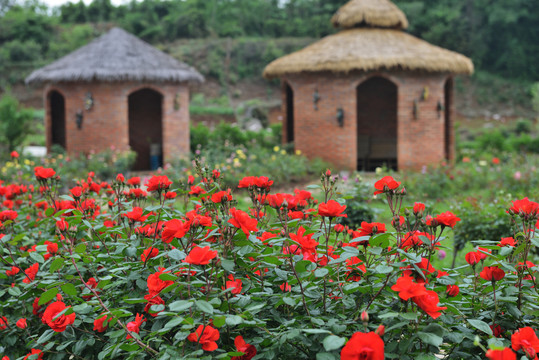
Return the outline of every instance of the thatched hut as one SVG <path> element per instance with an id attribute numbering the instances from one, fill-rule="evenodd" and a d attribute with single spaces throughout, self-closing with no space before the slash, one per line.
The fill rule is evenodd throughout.
<path id="1" fill-rule="evenodd" d="M 333 25 L 341 30 L 301 50 L 273 61 L 264 70 L 264 78 L 282 78 L 282 104 L 285 121 L 283 128 L 284 142 L 293 142 L 296 149 L 311 157 L 320 157 L 340 168 L 352 170 L 371 170 L 384 164 L 398 169 L 415 168 L 453 158 L 454 150 L 453 117 L 453 74 L 472 74 L 473 66 L 471 60 L 460 54 L 432 45 L 405 32 L 408 22 L 404 13 L 388 0 L 352 0 L 340 8 L 332 19 Z"/>
<path id="2" fill-rule="evenodd" d="M 203 77 L 195 69 L 154 48 L 136 37 L 119 28 L 114 28 L 85 46 L 42 68 L 35 71 L 26 79 L 26 83 L 44 83 L 45 124 L 48 150 L 54 145 L 63 147 L 68 153 L 87 153 L 115 147 L 120 150 L 133 149 L 137 154 L 134 170 L 145 170 L 159 166 L 163 162 L 189 153 L 189 84 L 203 82 Z"/>

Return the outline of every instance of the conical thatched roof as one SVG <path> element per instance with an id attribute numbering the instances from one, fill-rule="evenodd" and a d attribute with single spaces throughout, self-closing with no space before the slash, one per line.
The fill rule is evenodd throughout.
<path id="1" fill-rule="evenodd" d="M 204 82 L 204 77 L 193 68 L 160 51 L 131 34 L 119 28 L 113 28 L 109 32 L 94 40 L 89 44 L 30 74 L 26 79 L 26 83 L 41 82 L 111 81 L 144 81 L 159 82 L 164 81 L 171 82 Z"/>
<path id="2" fill-rule="evenodd" d="M 399 30 L 363 28 L 344 30 L 336 34 L 328 36 L 313 44 L 301 50 L 273 61 L 265 69 L 263 75 L 267 78 L 273 78 L 293 73 L 329 71 L 334 72 L 349 72 L 355 70 L 365 71 L 382 70 L 414 70 L 432 72 L 444 72 L 468 74 L 473 73 L 473 64 L 470 59 L 460 54 L 435 46 Z"/>
<path id="3" fill-rule="evenodd" d="M 398 7 L 388 0 L 351 0 L 337 11 L 331 20 L 334 27 L 338 27 L 346 29 L 362 26 L 371 27 L 377 27 L 401 29 L 405 29 L 409 26 L 406 16 Z"/>

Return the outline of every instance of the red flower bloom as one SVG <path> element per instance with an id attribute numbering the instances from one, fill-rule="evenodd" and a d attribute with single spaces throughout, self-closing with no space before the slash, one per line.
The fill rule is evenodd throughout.
<path id="1" fill-rule="evenodd" d="M 159 250 L 157 248 L 153 247 L 145 249 L 141 255 L 141 260 L 142 262 L 146 262 L 146 259 L 149 259 L 155 257 L 159 254 Z"/>
<path id="2" fill-rule="evenodd" d="M 220 334 L 218 330 L 209 325 L 203 326 L 205 325 L 200 325 L 195 332 L 190 334 L 187 338 L 189 341 L 199 343 L 202 345 L 202 349 L 208 351 L 215 351 L 218 347 L 216 341 L 220 338 Z"/>
<path id="3" fill-rule="evenodd" d="M 56 227 L 61 231 L 67 231 L 65 230 L 69 229 L 69 224 L 65 219 L 61 219 L 57 221 L 56 222 Z"/>
<path id="4" fill-rule="evenodd" d="M 473 251 L 471 252 L 470 252 L 465 255 L 465 259 L 466 261 L 469 265 L 474 266 L 480 262 L 481 261 L 481 257 L 477 252 Z"/>
<path id="5" fill-rule="evenodd" d="M 449 297 L 454 297 L 458 295 L 460 291 L 458 285 L 447 285 L 447 287 L 446 292 Z"/>
<path id="6" fill-rule="evenodd" d="M 380 336 L 373 332 L 366 333 L 356 332 L 352 336 L 341 351 L 341 360 L 384 360 L 385 357 L 384 352 L 384 343 Z"/>
<path id="7" fill-rule="evenodd" d="M 317 253 L 316 252 L 316 246 L 320 244 L 315 240 L 311 238 L 313 234 L 306 235 L 304 236 L 305 231 L 307 231 L 301 226 L 300 226 L 297 232 L 297 234 L 290 233 L 290 237 L 291 239 L 299 244 L 303 252 Z"/>
<path id="8" fill-rule="evenodd" d="M 233 294 L 240 294 L 242 289 L 242 283 L 241 279 L 234 279 L 233 275 L 231 273 L 228 277 L 229 281 L 226 281 L 226 289 L 232 289 L 231 292 Z"/>
<path id="9" fill-rule="evenodd" d="M 291 290 L 291 286 L 287 283 L 289 282 L 286 282 L 284 283 L 279 286 L 282 291 L 285 292 L 290 292 Z"/>
<path id="10" fill-rule="evenodd" d="M 240 335 L 235 338 L 234 343 L 238 352 L 242 352 L 245 353 L 241 356 L 235 356 L 230 359 L 232 360 L 251 360 L 257 353 L 257 351 L 254 345 L 248 344 L 246 343 L 241 335 Z"/>
<path id="11" fill-rule="evenodd" d="M 481 272 L 480 277 L 488 281 L 498 281 L 505 277 L 505 272 L 501 269 L 496 266 L 485 266 Z"/>
<path id="12" fill-rule="evenodd" d="M 358 233 L 356 237 L 369 236 L 381 233 L 385 233 L 386 229 L 385 224 L 376 222 L 372 223 L 363 222 L 361 223 L 361 227 L 359 230 L 359 235 Z"/>
<path id="13" fill-rule="evenodd" d="M 173 182 L 169 180 L 167 176 L 163 175 L 164 176 L 154 176 L 148 180 L 149 181 L 145 184 L 147 187 L 147 191 L 157 191 L 159 192 L 163 190 L 167 190 Z"/>
<path id="14" fill-rule="evenodd" d="M 146 320 L 143 316 L 137 313 L 134 321 L 128 322 L 126 326 L 129 331 L 132 332 L 139 334 L 140 328 L 140 327 Z M 128 334 L 125 339 L 130 339 L 133 337 L 132 336 Z"/>
<path id="15" fill-rule="evenodd" d="M 42 350 L 36 349 L 31 349 L 31 352 L 26 355 L 23 360 L 27 360 L 30 356 L 39 354 L 37 358 L 35 359 L 40 360 L 44 359 L 43 358 L 43 355 Z"/>
<path id="16" fill-rule="evenodd" d="M 47 249 L 48 253 L 53 254 L 57 253 L 58 251 L 58 244 L 53 242 L 45 241 L 45 243 L 43 244 L 47 245 Z"/>
<path id="17" fill-rule="evenodd" d="M 505 348 L 502 350 L 493 350 L 491 349 L 487 351 L 486 356 L 489 360 L 516 360 L 516 354 L 509 348 Z"/>
<path id="18" fill-rule="evenodd" d="M 419 297 L 420 296 L 427 295 L 427 291 L 425 288 L 423 283 L 419 284 L 413 281 L 412 277 L 404 275 L 397 279 L 397 283 L 390 288 L 393 290 L 399 292 L 399 297 L 405 301 L 411 298 Z"/>
<path id="19" fill-rule="evenodd" d="M 243 211 L 233 208 L 229 210 L 232 218 L 227 222 L 240 229 L 245 233 L 246 237 L 249 237 L 250 231 L 258 231 L 257 224 L 258 226 L 258 220 L 251 218 L 248 214 Z"/>
<path id="20" fill-rule="evenodd" d="M 34 280 L 39 269 L 39 264 L 37 263 L 35 263 L 27 269 L 25 270 L 25 274 L 28 276 L 23 279 L 23 283 L 29 283 Z"/>
<path id="21" fill-rule="evenodd" d="M 106 331 L 107 328 L 109 323 L 112 319 L 113 318 L 108 318 L 107 320 L 107 315 L 103 314 L 101 314 L 98 318 L 94 320 L 94 326 L 93 330 L 98 332 L 102 332 Z"/>
<path id="22" fill-rule="evenodd" d="M 440 310 L 444 310 L 448 307 L 438 307 L 439 299 L 438 294 L 434 291 L 426 290 L 427 294 L 411 298 L 414 303 L 415 303 L 423 310 L 434 319 L 438 318 L 441 315 Z"/>
<path id="23" fill-rule="evenodd" d="M 209 246 L 202 248 L 195 245 L 190 252 L 184 260 L 184 262 L 194 265 L 207 265 L 213 259 L 218 255 L 217 251 L 212 251 Z"/>
<path id="24" fill-rule="evenodd" d="M 490 254 L 491 252 L 490 250 L 485 248 L 479 247 L 477 249 L 477 253 L 481 260 L 485 260 L 488 256 L 487 253 Z"/>
<path id="25" fill-rule="evenodd" d="M 413 212 L 415 216 L 420 217 L 422 216 L 424 211 L 425 211 L 425 204 L 417 202 L 415 202 L 413 208 Z"/>
<path id="26" fill-rule="evenodd" d="M 174 283 L 172 280 L 167 280 L 165 281 L 160 279 L 159 276 L 163 273 L 168 273 L 171 271 L 164 271 L 165 269 L 160 267 L 158 272 L 149 275 L 147 280 L 147 284 L 149 291 L 150 295 L 157 295 L 161 292 L 160 291 Z"/>
<path id="27" fill-rule="evenodd" d="M 194 195 L 199 196 L 197 195 L 205 194 L 206 192 L 202 187 L 198 186 L 192 186 L 189 192 L 190 195 Z"/>
<path id="28" fill-rule="evenodd" d="M 189 231 L 191 224 L 190 222 L 183 222 L 177 219 L 173 219 L 166 222 L 163 229 L 162 234 L 162 239 L 165 243 L 169 243 L 175 238 L 180 238 L 184 237 L 187 232 Z"/>
<path id="29" fill-rule="evenodd" d="M 145 216 L 143 216 L 143 209 L 139 207 L 133 207 L 132 211 L 122 214 L 122 215 L 126 217 L 132 222 L 143 222 L 148 218 L 149 214 Z"/>
<path id="30" fill-rule="evenodd" d="M 340 205 L 337 201 L 333 200 L 329 200 L 327 203 L 323 203 L 319 204 L 318 211 L 319 215 L 325 217 L 347 217 L 347 214 L 342 213 L 345 211 L 346 207 L 345 205 Z"/>
<path id="31" fill-rule="evenodd" d="M 16 322 L 16 326 L 20 328 L 21 329 L 25 329 L 27 326 L 27 320 L 26 318 L 22 318 L 20 319 Z"/>
<path id="32" fill-rule="evenodd" d="M 148 294 L 143 297 L 149 302 L 145 305 L 144 311 L 150 314 L 150 316 L 154 317 L 158 316 L 159 312 L 153 313 L 149 312 L 152 305 L 163 305 L 166 303 L 165 302 L 160 296 Z"/>
<path id="33" fill-rule="evenodd" d="M 51 168 L 44 168 L 40 166 L 34 168 L 34 173 L 38 181 L 39 180 L 45 180 L 54 176 L 57 173 Z"/>
<path id="34" fill-rule="evenodd" d="M 376 182 L 374 186 L 377 191 L 374 192 L 374 195 L 380 194 L 388 191 L 397 189 L 400 186 L 401 182 L 399 182 L 395 181 L 393 177 L 389 176 L 386 176 Z"/>
<path id="35" fill-rule="evenodd" d="M 127 184 L 131 185 L 132 186 L 139 186 L 141 182 L 141 181 L 140 177 L 131 177 L 131 178 L 127 180 Z"/>
<path id="36" fill-rule="evenodd" d="M 447 210 L 447 212 L 437 215 L 435 219 L 438 223 L 438 224 L 446 226 L 453 228 L 455 226 L 456 222 L 460 221 L 462 219 L 459 218 L 451 212 Z"/>
<path id="37" fill-rule="evenodd" d="M 0 316 L 0 330 L 5 330 L 7 327 L 8 321 L 6 317 L 4 316 Z"/>
<path id="38" fill-rule="evenodd" d="M 535 215 L 539 210 L 539 204 L 535 202 L 531 201 L 530 201 L 527 197 L 520 200 L 516 200 L 512 202 L 513 206 L 510 207 L 508 212 L 511 213 L 518 215 L 520 214 L 527 215 Z"/>
<path id="39" fill-rule="evenodd" d="M 12 151 L 10 154 L 11 158 L 19 158 L 19 155 L 17 151 Z"/>
<path id="40" fill-rule="evenodd" d="M 505 238 L 501 238 L 501 241 L 496 245 L 500 247 L 508 246 L 515 247 L 516 243 L 515 239 L 512 237 L 507 237 Z"/>
<path id="41" fill-rule="evenodd" d="M 530 355 L 532 359 L 539 351 L 539 340 L 534 330 L 530 327 L 525 327 L 518 330 L 513 334 L 511 338 L 511 342 L 513 350 L 518 351 L 522 349 L 526 354 L 527 356 Z"/>
<path id="42" fill-rule="evenodd" d="M 216 193 L 214 193 L 211 197 L 211 201 L 214 203 L 220 203 L 228 201 L 232 201 L 232 196 L 230 192 L 230 189 L 227 189 L 227 191 L 220 191 Z"/>
<path id="43" fill-rule="evenodd" d="M 18 272 L 19 274 L 20 269 L 18 267 L 12 266 L 10 270 L 6 270 L 6 275 L 9 276 L 13 276 L 17 274 Z"/>
<path id="44" fill-rule="evenodd" d="M 46 324 L 52 328 L 56 332 L 63 332 L 69 324 L 73 324 L 76 316 L 76 314 L 74 313 L 67 315 L 63 314 L 58 317 L 56 317 L 57 314 L 65 310 L 66 308 L 65 304 L 61 301 L 57 301 L 52 303 L 48 306 L 43 314 L 42 319 L 42 323 Z"/>

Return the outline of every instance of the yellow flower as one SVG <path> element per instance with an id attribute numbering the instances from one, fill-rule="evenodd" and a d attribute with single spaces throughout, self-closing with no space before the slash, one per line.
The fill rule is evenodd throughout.
<path id="1" fill-rule="evenodd" d="M 285 155 L 286 153 L 286 152 L 284 149 L 280 151 L 281 155 Z"/>
<path id="2" fill-rule="evenodd" d="M 296 149 L 295 154 L 299 156 L 300 155 L 302 154 L 301 150 L 297 150 Z"/>
<path id="3" fill-rule="evenodd" d="M 276 156 L 274 155 L 272 155 L 271 158 L 272 160 L 276 160 Z"/>
<path id="4" fill-rule="evenodd" d="M 30 165 L 30 160 L 26 159 L 24 161 L 25 166 L 26 165 Z"/>
<path id="5" fill-rule="evenodd" d="M 384 170 L 380 167 L 378 167 L 375 169 L 375 173 L 377 174 L 381 174 L 383 171 Z"/>
<path id="6" fill-rule="evenodd" d="M 279 152 L 280 148 L 279 146 L 276 146 L 273 148 L 274 152 Z"/>
<path id="7" fill-rule="evenodd" d="M 9 162 L 6 162 L 5 166 L 8 168 L 13 166 L 13 163 L 11 161 L 7 161 Z"/>
<path id="8" fill-rule="evenodd" d="M 59 154 L 58 157 L 58 159 L 63 159 L 63 154 Z"/>

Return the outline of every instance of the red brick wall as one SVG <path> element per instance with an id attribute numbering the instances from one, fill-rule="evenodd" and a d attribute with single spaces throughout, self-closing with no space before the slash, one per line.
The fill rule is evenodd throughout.
<path id="1" fill-rule="evenodd" d="M 51 115 L 48 95 L 51 90 L 59 91 L 65 98 L 66 116 L 66 149 L 68 153 L 75 154 L 101 151 L 112 147 L 121 150 L 129 150 L 128 111 L 128 96 L 135 91 L 145 88 L 149 88 L 159 92 L 163 95 L 162 111 L 163 151 L 164 163 L 168 162 L 177 157 L 189 155 L 189 91 L 186 84 L 152 84 L 133 82 L 93 82 L 91 83 L 64 83 L 47 85 L 44 92 L 44 100 L 46 112 L 45 121 L 47 144 L 49 151 L 51 144 Z M 84 110 L 84 98 L 88 92 L 92 93 L 94 104 L 90 110 Z M 75 121 L 77 111 L 83 111 L 83 121 L 82 128 L 78 129 Z"/>
<path id="2" fill-rule="evenodd" d="M 393 82 L 398 87 L 397 104 L 398 119 L 397 130 L 397 157 L 399 169 L 418 169 L 425 165 L 438 163 L 445 158 L 444 135 L 444 111 L 438 112 L 438 101 L 444 104 L 444 86 L 449 74 L 400 73 L 353 73 L 341 75 L 327 73 L 291 75 L 283 79 L 283 85 L 285 81 L 294 89 L 295 148 L 310 157 L 319 157 L 334 164 L 337 169 L 355 170 L 357 165 L 357 88 L 359 84 L 373 76 L 381 76 Z M 340 127 L 337 122 L 337 108 L 344 109 L 344 126 Z M 316 88 L 319 94 L 318 110 L 314 110 L 313 97 Z M 428 86 L 428 99 L 422 99 L 423 89 Z M 286 101 L 283 93 L 283 114 L 286 114 Z M 414 116 L 414 102 L 417 98 L 417 117 Z M 454 137 L 451 132 L 449 141 L 454 142 Z M 379 133 L 384 133 L 384 128 L 378 128 Z M 385 101 L 382 96 L 378 101 Z M 282 128 L 286 128 L 286 120 Z M 455 147 L 451 146 L 453 152 Z"/>

